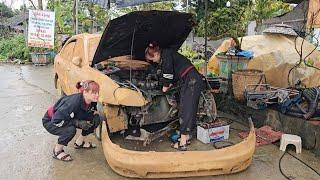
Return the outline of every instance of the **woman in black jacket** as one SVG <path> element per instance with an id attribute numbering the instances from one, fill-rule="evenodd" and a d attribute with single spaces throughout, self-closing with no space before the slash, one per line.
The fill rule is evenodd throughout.
<path id="1" fill-rule="evenodd" d="M 97 108 L 96 107 L 99 95 L 99 86 L 96 82 L 89 80 L 77 84 L 77 88 L 79 89 L 79 93 L 74 94 L 60 98 L 53 106 L 49 107 L 42 120 L 44 128 L 51 134 L 59 136 L 58 141 L 53 150 L 53 157 L 59 160 L 66 161 L 72 161 L 70 154 L 65 153 L 63 148 L 72 140 L 76 133 L 76 128 L 82 129 L 81 135 L 77 138 L 74 144 L 76 149 L 83 148 L 89 149 L 97 146 L 89 142 L 85 141 L 86 136 L 94 132 L 94 129 L 100 124 L 100 120 L 99 116 L 96 112 Z"/>
<path id="2" fill-rule="evenodd" d="M 162 72 L 163 86 L 162 91 L 166 92 L 175 84 L 179 83 L 180 87 L 179 91 L 180 97 L 179 117 L 180 127 L 180 143 L 176 143 L 172 145 L 172 147 L 179 150 L 186 151 L 187 147 L 190 143 L 190 139 L 191 131 L 195 128 L 196 124 L 196 118 L 198 107 L 199 100 L 204 84 L 202 77 L 192 64 L 188 59 L 172 49 L 162 49 L 155 43 L 150 43 L 145 51 L 145 57 L 147 61 L 151 61 L 155 63 L 158 63 Z"/>

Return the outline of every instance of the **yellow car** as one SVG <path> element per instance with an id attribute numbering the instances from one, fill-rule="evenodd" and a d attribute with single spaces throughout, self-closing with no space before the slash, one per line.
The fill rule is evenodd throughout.
<path id="1" fill-rule="evenodd" d="M 152 133 L 148 133 L 144 141 L 144 145 L 150 144 L 153 140 L 169 131 L 172 124 L 176 123 L 178 114 L 177 103 L 173 97 L 175 92 L 165 94 L 161 92 L 161 80 L 157 68 L 144 60 L 144 50 L 150 41 L 158 41 L 161 47 L 168 47 L 178 50 L 194 26 L 192 14 L 169 11 L 136 11 L 110 21 L 102 35 L 96 34 L 79 34 L 70 38 L 57 55 L 54 62 L 55 80 L 55 85 L 60 95 L 76 93 L 76 83 L 81 80 L 91 79 L 99 83 L 101 89 L 98 106 L 98 110 L 103 122 L 96 132 L 97 137 L 101 138 L 104 152 L 107 162 L 113 170 L 121 175 L 129 177 L 152 178 L 184 177 L 191 176 L 200 176 L 235 173 L 244 170 L 250 165 L 255 148 L 255 132 L 251 121 L 251 129 L 248 137 L 238 144 L 222 149 L 203 151 L 171 152 L 135 151 L 122 148 L 111 141 L 110 134 L 123 131 L 134 136 L 139 136 L 144 126 L 151 125 L 166 124 Z M 198 116 L 199 120 L 207 120 L 215 117 L 215 106 L 213 96 L 209 91 L 204 91 L 199 104 L 199 111 Z"/>

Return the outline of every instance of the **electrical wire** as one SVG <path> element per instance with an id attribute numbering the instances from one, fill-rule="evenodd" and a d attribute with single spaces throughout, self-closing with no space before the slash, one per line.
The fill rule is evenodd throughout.
<path id="1" fill-rule="evenodd" d="M 287 151 L 285 151 L 281 157 L 280 157 L 278 165 L 279 169 L 281 173 L 286 179 L 291 180 L 285 173 L 284 175 L 284 171 L 283 173 L 281 166 L 281 162 L 283 158 Z"/>
<path id="2" fill-rule="evenodd" d="M 280 158 L 279 160 L 278 167 L 279 165 L 279 169 L 282 175 L 289 180 L 290 180 L 292 179 L 285 174 L 284 173 L 282 169 L 281 164 L 283 158 L 286 153 L 288 154 L 303 164 L 313 171 L 320 177 L 320 173 L 316 171 L 316 170 L 306 163 L 292 154 L 290 153 L 286 150 Z"/>
<path id="3" fill-rule="evenodd" d="M 292 154 L 286 151 L 285 151 L 281 157 L 280 157 L 278 165 L 279 169 L 281 173 L 286 179 L 291 180 L 287 175 L 285 175 L 282 169 L 281 164 L 283 158 L 286 153 L 287 153 L 294 158 L 306 166 L 313 171 L 319 176 L 320 176 L 320 173 L 318 172 L 313 168 L 305 162 L 302 160 L 298 158 Z M 216 118 L 225 118 L 238 123 L 248 128 L 248 127 L 249 126 L 244 123 L 233 119 L 228 117 L 223 116 L 220 116 Z M 213 145 L 216 149 L 227 147 L 229 146 L 225 146 L 217 147 L 214 142 Z M 231 128 L 229 129 L 232 129 L 242 131 L 241 129 Z M 231 143 L 233 143 L 228 141 L 223 141 L 221 142 Z M 279 116 L 280 121 L 282 122 L 281 119 L 280 114 L 278 114 Z M 271 144 L 273 145 L 279 147 L 275 144 Z M 316 144 L 316 138 L 315 140 L 315 146 Z M 315 147 L 314 145 L 314 147 L 313 150 Z"/>
<path id="4" fill-rule="evenodd" d="M 309 165 L 307 164 L 303 161 L 295 156 L 289 152 L 287 152 L 287 153 L 303 164 L 312 170 L 319 176 L 320 176 L 320 173 L 318 172 L 313 168 Z"/>

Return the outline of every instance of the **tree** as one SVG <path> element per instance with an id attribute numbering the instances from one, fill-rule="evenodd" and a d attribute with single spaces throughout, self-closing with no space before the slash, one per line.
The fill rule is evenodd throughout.
<path id="1" fill-rule="evenodd" d="M 249 9 L 253 10 L 251 12 L 251 20 L 255 20 L 257 24 L 256 28 L 256 32 L 261 32 L 262 25 L 262 21 L 263 19 L 267 19 L 275 16 L 283 14 L 291 10 L 289 4 L 283 2 L 283 0 L 255 0 L 255 4 Z"/>
<path id="2" fill-rule="evenodd" d="M 290 6 L 286 3 L 281 0 L 254 0 L 256 1 L 248 0 L 220 0 L 210 1 L 208 0 L 208 34 L 211 39 L 218 39 L 231 36 L 236 37 L 245 35 L 247 24 L 253 20 L 257 21 L 257 28 L 261 29 L 262 24 L 262 20 L 265 19 L 280 15 L 290 10 Z M 196 11 L 198 25 L 196 28 L 196 34 L 200 36 L 204 36 L 205 27 L 204 29 L 205 20 L 204 15 L 205 15 L 204 8 L 205 10 L 205 5 L 203 0 L 192 0 L 191 2 L 192 8 Z M 227 8 L 226 4 L 228 1 L 231 2 L 231 6 Z"/>
<path id="3" fill-rule="evenodd" d="M 247 23 L 249 18 L 248 13 L 252 0 L 243 0 L 233 1 L 232 6 L 230 7 L 226 7 L 227 0 L 221 0 L 213 2 L 208 1 L 208 15 L 207 24 L 208 36 L 212 39 L 220 39 L 226 37 L 236 37 L 244 35 Z M 205 32 L 204 3 L 200 0 L 198 0 L 196 5 L 194 2 L 193 6 L 196 6 L 195 11 L 197 12 L 197 16 L 198 26 L 196 27 L 196 31 L 197 35 L 201 36 L 205 36 Z"/>
<path id="4" fill-rule="evenodd" d="M 110 17 L 118 17 L 125 14 L 135 11 L 139 11 L 156 10 L 165 10 L 169 11 L 174 10 L 176 3 L 168 1 L 161 1 L 163 2 L 148 3 L 140 5 L 130 7 L 126 7 L 118 9 L 112 9 L 108 12 Z"/>
<path id="5" fill-rule="evenodd" d="M 74 33 L 75 23 L 75 0 L 48 0 L 48 9 L 55 11 L 57 32 L 64 34 L 70 34 L 70 35 Z M 97 30 L 101 30 L 104 27 L 109 19 L 108 11 L 104 9 L 98 5 L 90 4 L 85 2 L 79 1 L 78 18 L 80 26 L 81 24 L 80 32 L 93 32 L 94 24 L 101 28 Z"/>
<path id="6" fill-rule="evenodd" d="M 7 6 L 2 2 L 0 2 L 0 20 L 4 19 L 5 18 L 9 18 L 14 16 L 14 11 L 13 13 L 12 9 Z"/>
<path id="7" fill-rule="evenodd" d="M 94 33 L 95 31 L 95 26 L 97 26 L 97 31 L 101 31 L 105 26 L 107 23 L 109 19 L 109 16 L 107 11 L 98 5 L 93 4 L 89 3 L 90 4 L 83 4 L 80 6 L 81 8 L 79 15 L 79 22 L 81 22 L 83 32 L 87 32 Z"/>

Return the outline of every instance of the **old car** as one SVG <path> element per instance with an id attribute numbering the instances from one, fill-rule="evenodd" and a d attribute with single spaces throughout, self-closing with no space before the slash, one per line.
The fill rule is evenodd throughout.
<path id="1" fill-rule="evenodd" d="M 114 143 L 110 137 L 113 133 L 122 132 L 135 136 L 141 136 L 141 132 L 147 133 L 143 140 L 145 146 L 149 144 L 155 139 L 169 131 L 172 124 L 177 123 L 178 113 L 178 103 L 175 98 L 177 90 L 173 88 L 169 93 L 162 93 L 161 72 L 153 65 L 144 60 L 144 50 L 150 41 L 158 41 L 161 47 L 166 47 L 178 50 L 194 26 L 192 14 L 169 11 L 136 11 L 112 20 L 108 24 L 103 34 L 81 34 L 70 37 L 56 57 L 54 63 L 55 85 L 60 95 L 71 94 L 77 92 L 75 85 L 78 81 L 89 79 L 95 80 L 101 86 L 98 107 L 99 115 L 104 121 L 96 131 L 97 138 L 101 138 L 103 149 L 107 162 L 113 170 L 121 175 L 131 177 L 156 178 L 199 176 L 235 173 L 244 170 L 250 165 L 255 148 L 255 134 L 252 122 L 249 136 L 241 142 L 233 146 L 217 150 L 177 152 L 137 151 L 126 149 Z M 214 99 L 208 83 L 208 89 L 203 92 L 199 103 L 198 120 L 203 121 L 215 119 L 216 113 Z M 158 128 L 151 132 L 144 129 L 148 124 Z"/>

